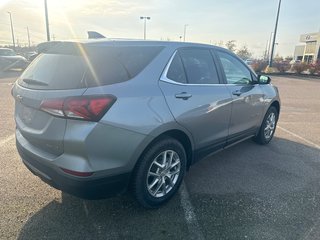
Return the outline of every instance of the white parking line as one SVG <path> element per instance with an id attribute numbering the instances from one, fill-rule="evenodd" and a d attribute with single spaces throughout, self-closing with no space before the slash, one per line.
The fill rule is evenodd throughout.
<path id="1" fill-rule="evenodd" d="M 200 240 L 204 239 L 203 235 L 200 229 L 200 227 L 195 215 L 192 204 L 189 198 L 189 194 L 186 187 L 185 182 L 183 181 L 180 188 L 180 196 L 181 204 L 183 208 L 187 225 L 189 231 L 190 237 L 190 239 L 195 239 Z"/>
<path id="2" fill-rule="evenodd" d="M 318 239 L 319 233 L 319 222 L 318 220 L 314 226 L 313 226 L 308 230 L 303 238 L 303 240 L 311 240 Z"/>
<path id="3" fill-rule="evenodd" d="M 83 205 L 86 216 L 88 217 L 89 213 L 88 208 L 86 204 L 85 200 L 83 200 Z"/>
<path id="4" fill-rule="evenodd" d="M 15 135 L 13 134 L 4 139 L 0 141 L 0 147 L 1 147 L 15 138 Z"/>
<path id="5" fill-rule="evenodd" d="M 320 220 L 318 220 L 306 233 L 303 238 L 303 240 L 316 239 L 318 239 L 319 233 L 319 228 Z M 307 143 L 313 146 L 318 149 L 320 149 L 320 146 L 316 144 L 311 141 L 304 138 L 282 127 L 278 126 L 276 127 L 287 133 L 297 138 L 302 140 Z"/>
<path id="6" fill-rule="evenodd" d="M 289 134 L 290 134 L 295 137 L 301 140 L 302 140 L 307 143 L 317 148 L 318 149 L 320 149 L 320 146 L 315 143 L 313 143 L 313 142 L 302 137 L 284 128 L 280 126 L 278 126 L 276 127 Z"/>

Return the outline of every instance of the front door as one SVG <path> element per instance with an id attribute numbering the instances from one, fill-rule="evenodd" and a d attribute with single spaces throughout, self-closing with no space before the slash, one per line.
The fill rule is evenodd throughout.
<path id="1" fill-rule="evenodd" d="M 218 50 L 217 55 L 220 60 L 221 65 L 224 71 L 224 75 L 227 87 L 233 98 L 232 111 L 230 122 L 228 142 L 236 141 L 241 138 L 254 134 L 259 127 L 259 121 L 262 117 L 264 106 L 264 94 L 253 74 L 245 64 L 236 57 L 226 51 Z"/>

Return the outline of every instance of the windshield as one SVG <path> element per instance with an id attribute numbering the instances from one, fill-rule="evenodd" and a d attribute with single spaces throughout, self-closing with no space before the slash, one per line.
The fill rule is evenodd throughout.
<path id="1" fill-rule="evenodd" d="M 16 53 L 11 49 L 0 49 L 0 56 L 16 56 Z"/>

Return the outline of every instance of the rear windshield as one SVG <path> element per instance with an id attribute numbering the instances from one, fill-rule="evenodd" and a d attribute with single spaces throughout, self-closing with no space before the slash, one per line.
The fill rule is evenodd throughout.
<path id="1" fill-rule="evenodd" d="M 57 47 L 39 55 L 26 70 L 21 76 L 19 80 L 19 84 L 25 87 L 35 89 L 48 89 L 52 90 L 61 89 L 70 89 L 91 87 L 107 85 L 123 82 L 131 79 L 141 72 L 159 53 L 164 48 L 160 46 L 124 46 L 118 47 L 112 46 L 96 47 L 98 46 L 84 47 L 79 45 L 73 48 L 67 47 Z"/>

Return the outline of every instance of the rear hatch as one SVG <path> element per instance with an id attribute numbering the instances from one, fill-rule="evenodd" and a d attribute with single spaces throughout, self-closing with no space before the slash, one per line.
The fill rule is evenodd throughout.
<path id="1" fill-rule="evenodd" d="M 85 72 L 83 59 L 70 51 L 65 51 L 61 51 L 51 52 L 47 54 L 43 54 L 36 59 L 21 76 L 18 80 L 13 89 L 13 95 L 16 99 L 15 103 L 15 118 L 18 131 L 29 143 L 43 151 L 56 155 L 63 154 L 63 139 L 66 127 L 67 120 L 63 118 L 59 118 L 40 110 L 41 102 L 47 99 L 52 99 L 63 98 L 73 96 L 81 96 L 86 88 L 80 84 Z"/>
<path id="2" fill-rule="evenodd" d="M 123 82 L 133 78 L 141 72 L 161 50 L 164 47 L 150 46 L 95 46 L 69 42 L 57 43 L 45 52 L 39 55 L 29 66 L 14 85 L 12 93 L 16 101 L 15 117 L 17 128 L 17 134 L 21 134 L 26 142 L 39 150 L 59 156 L 64 152 L 63 141 L 67 125 L 68 118 L 75 118 L 74 112 L 70 114 L 72 117 L 66 116 L 64 109 L 66 99 L 81 97 L 88 88 Z M 62 105 L 63 113 L 51 104 L 58 104 L 61 99 Z M 41 110 L 44 102 L 49 109 Z M 105 104 L 112 104 L 115 99 L 110 99 L 112 101 Z M 101 102 L 94 101 L 99 105 Z M 93 121 L 98 121 L 94 117 Z"/>

